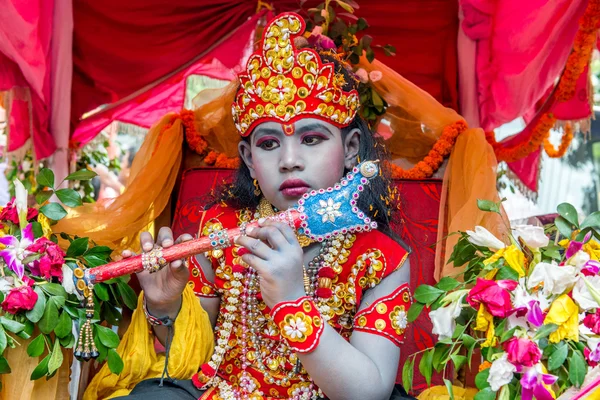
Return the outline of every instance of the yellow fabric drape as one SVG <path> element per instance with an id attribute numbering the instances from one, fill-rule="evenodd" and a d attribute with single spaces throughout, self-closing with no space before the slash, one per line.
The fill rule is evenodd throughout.
<path id="1" fill-rule="evenodd" d="M 2 387 L 0 391 L 0 400 L 35 399 L 69 400 L 69 388 L 70 368 L 72 361 L 72 351 L 63 351 L 63 362 L 61 366 L 54 377 L 48 380 L 43 378 L 31 382 L 30 378 L 31 374 L 40 361 L 46 356 L 45 354 L 39 357 L 29 357 L 26 350 L 32 339 L 24 340 L 19 339 L 20 345 L 14 348 L 8 349 L 5 354 L 12 371 L 10 374 L 0 376 Z M 36 332 L 32 338 L 36 337 L 39 332 Z"/>
<path id="2" fill-rule="evenodd" d="M 181 120 L 175 118 L 173 114 L 168 114 L 150 129 L 142 146 L 135 157 L 125 192 L 113 200 L 84 205 L 70 211 L 69 216 L 52 227 L 54 232 L 64 232 L 82 237 L 88 237 L 100 245 L 107 245 L 114 249 L 116 254 L 127 248 L 139 251 L 138 234 L 160 214 L 169 201 L 181 163 L 183 138 Z"/>
<path id="3" fill-rule="evenodd" d="M 460 270 L 447 263 L 452 251 L 458 240 L 458 235 L 448 235 L 453 232 L 471 230 L 477 225 L 485 227 L 497 237 L 502 238 L 507 234 L 507 228 L 499 214 L 479 210 L 477 204 L 478 199 L 488 200 L 498 202 L 499 198 L 496 186 L 496 172 L 497 162 L 492 148 L 486 140 L 484 133 L 481 129 L 468 129 L 459 136 L 450 157 L 445 173 L 440 206 L 438 236 L 438 244 L 436 248 L 436 261 L 435 278 L 438 280 L 445 276 L 457 274 Z M 505 215 L 503 220 L 508 221 Z"/>
<path id="4" fill-rule="evenodd" d="M 450 398 L 446 386 L 434 386 L 422 392 L 418 397 L 418 400 L 449 400 Z M 478 393 L 478 390 L 474 388 L 465 388 L 453 386 L 453 394 L 455 400 L 473 400 L 474 396 Z"/>
<path id="5" fill-rule="evenodd" d="M 104 399 L 127 395 L 137 383 L 143 380 L 160 377 L 163 371 L 165 358 L 163 354 L 157 355 L 154 349 L 154 336 L 151 331 L 143 311 L 143 291 L 139 296 L 137 309 L 133 312 L 131 324 L 122 339 L 117 350 L 124 363 L 124 368 L 120 375 L 112 374 L 106 363 L 92 380 L 84 394 L 84 400 Z M 187 286 L 183 294 L 182 307 L 175 321 L 174 330 L 174 336 L 170 351 L 168 372 L 172 378 L 179 379 L 190 379 L 199 369 L 202 364 L 208 361 L 214 348 L 212 327 L 207 314 L 202 308 L 191 288 Z"/>

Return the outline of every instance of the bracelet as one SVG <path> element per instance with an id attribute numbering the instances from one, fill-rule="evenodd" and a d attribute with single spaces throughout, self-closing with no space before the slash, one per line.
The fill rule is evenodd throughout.
<path id="1" fill-rule="evenodd" d="M 270 313 L 275 323 L 279 328 L 281 335 L 286 341 L 290 349 L 296 352 L 303 353 L 307 353 L 313 351 L 319 343 L 324 327 L 324 322 L 320 313 L 313 300 L 309 296 L 304 296 L 293 302 L 281 302 L 274 306 Z"/>
<path id="2" fill-rule="evenodd" d="M 150 325 L 157 326 L 164 326 L 169 327 L 174 325 L 175 320 L 173 317 L 173 319 L 168 316 L 160 318 L 156 317 L 149 313 L 148 309 L 147 308 L 146 298 L 144 296 L 143 306 L 143 310 L 146 318 Z"/>

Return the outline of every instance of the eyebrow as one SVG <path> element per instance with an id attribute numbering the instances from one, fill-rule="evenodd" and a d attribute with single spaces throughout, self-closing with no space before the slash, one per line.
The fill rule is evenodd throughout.
<path id="1" fill-rule="evenodd" d="M 333 137 L 333 132 L 327 127 L 321 124 L 316 123 L 312 123 L 299 128 L 295 132 L 299 134 L 302 134 L 306 132 L 315 131 L 324 131 Z M 259 128 L 254 132 L 257 134 L 252 136 L 255 138 L 259 136 L 268 135 L 268 134 L 278 136 L 282 135 L 284 133 L 280 129 L 272 128 Z"/>

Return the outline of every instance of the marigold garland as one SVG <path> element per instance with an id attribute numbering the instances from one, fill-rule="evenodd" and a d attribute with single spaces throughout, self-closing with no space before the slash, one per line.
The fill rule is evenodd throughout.
<path id="1" fill-rule="evenodd" d="M 596 32 L 600 17 L 600 0 L 590 0 L 584 13 L 579 22 L 580 26 L 574 40 L 573 48 L 568 58 L 565 68 L 553 95 L 555 102 L 564 102 L 573 98 L 577 81 L 590 61 L 591 54 L 596 42 Z M 550 113 L 546 113 L 539 120 L 533 130 L 529 141 L 523 144 L 506 148 L 496 142 L 494 132 L 486 132 L 486 138 L 493 147 L 498 161 L 513 162 L 524 158 L 544 144 L 544 148 L 549 156 L 561 157 L 566 152 L 572 139 L 571 131 L 571 139 L 567 141 L 568 136 L 564 138 L 560 148 L 556 151 L 551 145 L 545 146 L 551 130 L 557 119 Z M 562 145 L 566 146 L 563 151 Z M 562 151 L 562 155 L 557 154 Z"/>
<path id="2" fill-rule="evenodd" d="M 566 153 L 573 139 L 573 128 L 571 124 L 565 124 L 564 131 L 561 143 L 558 149 L 555 149 L 553 145 L 549 142 L 548 138 L 545 139 L 543 144 L 545 152 L 549 157 L 554 158 L 559 158 L 563 157 Z"/>
<path id="3" fill-rule="evenodd" d="M 466 130 L 468 126 L 465 121 L 459 120 L 447 126 L 443 129 L 441 137 L 437 141 L 424 159 L 416 164 L 413 168 L 406 170 L 396 165 L 389 163 L 388 167 L 390 168 L 392 177 L 396 179 L 404 179 L 417 180 L 431 177 L 439 168 L 445 157 L 449 155 L 454 145 L 459 134 Z"/>

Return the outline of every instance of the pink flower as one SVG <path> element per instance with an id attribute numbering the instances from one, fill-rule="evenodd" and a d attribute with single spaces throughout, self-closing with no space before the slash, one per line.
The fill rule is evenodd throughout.
<path id="1" fill-rule="evenodd" d="M 367 71 L 362 68 L 359 68 L 356 72 L 355 70 L 355 74 L 359 80 L 363 83 L 364 83 L 368 82 L 369 78 L 369 73 L 368 75 Z"/>
<path id="2" fill-rule="evenodd" d="M 317 25 L 317 26 L 314 27 L 311 33 L 311 35 L 322 35 L 323 30 L 322 27 Z"/>
<path id="3" fill-rule="evenodd" d="M 336 50 L 336 45 L 332 39 L 322 34 L 312 35 L 308 38 L 308 42 L 311 47 L 322 50 Z"/>
<path id="4" fill-rule="evenodd" d="M 25 310 L 29 310 L 33 309 L 38 298 L 38 294 L 29 286 L 22 286 L 11 289 L 11 290 L 1 305 L 2 309 L 6 312 L 11 314 L 15 314 L 20 311 Z"/>
<path id="5" fill-rule="evenodd" d="M 597 335 L 600 335 L 600 308 L 597 308 L 595 314 L 587 314 L 583 320 L 583 324 L 593 332 Z"/>
<path id="6" fill-rule="evenodd" d="M 64 262 L 65 253 L 58 245 L 44 237 L 41 237 L 34 243 L 27 248 L 28 251 L 44 254 L 40 259 L 33 262 L 30 266 L 31 273 L 35 276 L 39 276 L 49 281 L 54 277 L 58 278 L 59 281 L 62 281 L 62 266 Z"/>
<path id="7" fill-rule="evenodd" d="M 369 77 L 372 82 L 376 82 L 382 79 L 382 72 L 377 70 L 376 70 L 369 72 Z"/>
<path id="8" fill-rule="evenodd" d="M 22 278 L 24 274 L 24 268 L 23 261 L 29 253 L 28 248 L 33 242 L 34 236 L 32 229 L 32 225 L 28 224 L 22 231 L 20 240 L 14 236 L 8 235 L 0 237 L 0 244 L 4 245 L 6 248 L 0 251 L 0 257 L 4 259 L 4 261 L 10 270 L 14 272 L 20 278 Z"/>
<path id="9" fill-rule="evenodd" d="M 503 280 L 495 281 L 478 278 L 475 287 L 472 288 L 467 296 L 467 301 L 473 308 L 478 309 L 480 304 L 484 304 L 489 311 L 493 316 L 505 318 L 513 308 L 509 291 L 513 291 L 518 285 L 517 281 L 507 280 Z"/>
<path id="10" fill-rule="evenodd" d="M 534 397 L 538 400 L 552 400 L 555 398 L 552 395 L 544 385 L 552 385 L 557 381 L 557 377 L 553 375 L 543 373 L 543 369 L 541 364 L 536 364 L 534 367 L 527 368 L 520 381 L 522 388 L 522 400 L 532 400 Z"/>
<path id="11" fill-rule="evenodd" d="M 540 350 L 536 344 L 529 339 L 513 337 L 503 344 L 504 348 L 508 355 L 508 360 L 516 366 L 522 366 L 531 367 L 539 362 L 542 355 Z"/>
<path id="12" fill-rule="evenodd" d="M 594 368 L 595 367 L 600 363 L 600 345 L 598 345 L 593 351 L 591 350 L 587 347 L 584 348 L 584 355 L 590 367 Z"/>

